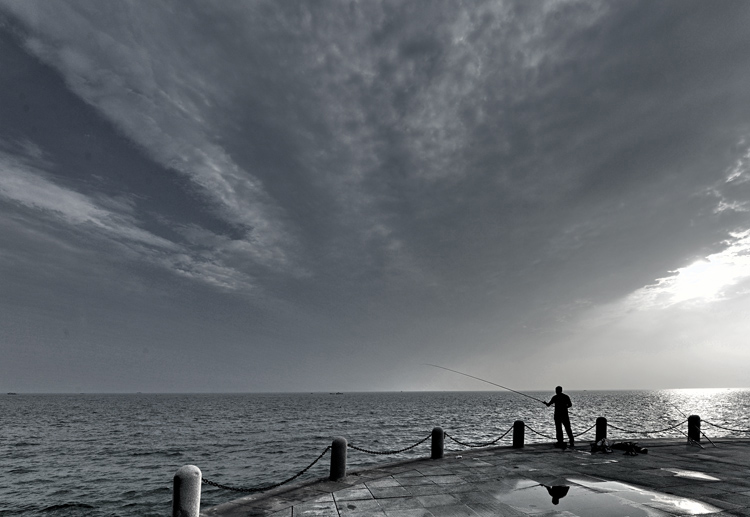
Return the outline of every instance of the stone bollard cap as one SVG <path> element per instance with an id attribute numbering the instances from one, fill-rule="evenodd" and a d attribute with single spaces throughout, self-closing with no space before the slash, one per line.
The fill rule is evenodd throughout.
<path id="1" fill-rule="evenodd" d="M 201 469 L 200 469 L 194 465 L 184 465 L 177 470 L 174 475 L 183 479 L 186 481 L 190 479 L 196 479 L 200 482 L 202 476 Z"/>
<path id="2" fill-rule="evenodd" d="M 175 475 L 184 478 L 196 477 L 201 478 L 202 474 L 200 470 L 197 466 L 193 465 L 187 465 L 180 467 L 177 471 Z"/>

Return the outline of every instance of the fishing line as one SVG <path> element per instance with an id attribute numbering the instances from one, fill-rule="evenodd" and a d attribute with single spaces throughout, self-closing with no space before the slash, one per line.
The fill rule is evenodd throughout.
<path id="1" fill-rule="evenodd" d="M 666 403 L 668 404 L 674 408 L 681 414 L 686 418 L 690 418 L 688 416 L 675 405 L 671 403 Z M 711 444 L 714 448 L 717 448 L 716 444 L 701 430 L 700 431 L 701 435 L 703 435 Z M 690 438 L 688 435 L 683 432 L 684 433 L 686 437 L 687 435 L 689 440 Z"/>
<path id="2" fill-rule="evenodd" d="M 546 402 L 540 399 L 512 389 L 498 384 L 478 377 L 455 370 L 434 364 L 424 363 L 424 365 L 430 366 L 446 370 L 478 380 L 501 388 L 523 396 L 537 401 L 542 403 L 546 405 Z"/>
<path id="3" fill-rule="evenodd" d="M 687 419 L 688 417 L 688 415 L 687 415 L 682 411 L 674 404 L 668 402 L 667 404 L 671 406 L 675 409 L 682 415 Z"/>

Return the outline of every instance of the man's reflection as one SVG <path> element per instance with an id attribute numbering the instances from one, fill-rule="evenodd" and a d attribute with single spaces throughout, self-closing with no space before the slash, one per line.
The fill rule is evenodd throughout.
<path id="1" fill-rule="evenodd" d="M 540 485 L 543 486 L 547 489 L 548 493 L 552 498 L 552 502 L 555 506 L 558 504 L 560 499 L 566 496 L 568 492 L 570 487 L 562 485 L 556 486 L 549 486 L 542 484 Z"/>

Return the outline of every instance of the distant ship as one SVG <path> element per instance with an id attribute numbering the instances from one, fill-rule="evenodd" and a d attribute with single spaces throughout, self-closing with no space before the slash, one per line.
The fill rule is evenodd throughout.
<path id="1" fill-rule="evenodd" d="M 8 392 L 7 395 L 17 395 L 17 393 L 13 392 Z"/>

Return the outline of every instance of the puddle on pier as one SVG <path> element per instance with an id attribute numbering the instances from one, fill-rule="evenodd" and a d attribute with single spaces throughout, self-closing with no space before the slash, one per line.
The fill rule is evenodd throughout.
<path id="1" fill-rule="evenodd" d="M 720 479 L 701 472 L 679 469 L 666 468 L 662 468 L 662 470 L 674 473 L 676 477 L 681 477 L 699 480 L 720 481 Z"/>
<path id="2" fill-rule="evenodd" d="M 506 488 L 497 491 L 492 495 L 498 500 L 528 514 L 544 513 L 553 510 L 580 517 L 662 517 L 676 514 L 685 515 L 700 515 L 722 511 L 720 509 L 699 501 L 649 490 L 644 490 L 625 483 L 578 478 L 567 478 L 562 482 L 546 485 L 528 479 L 517 480 Z"/>

